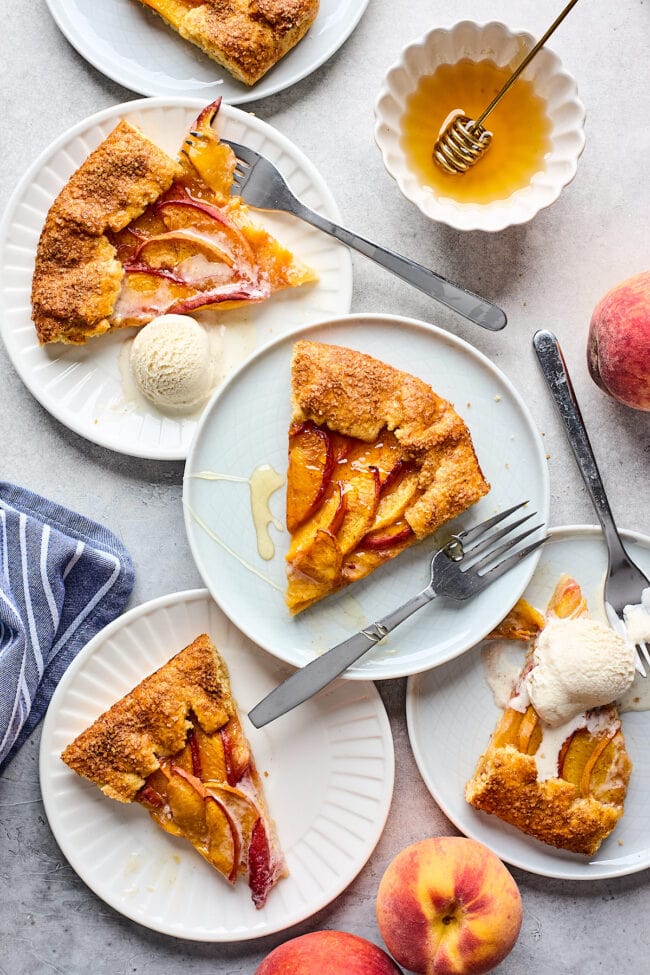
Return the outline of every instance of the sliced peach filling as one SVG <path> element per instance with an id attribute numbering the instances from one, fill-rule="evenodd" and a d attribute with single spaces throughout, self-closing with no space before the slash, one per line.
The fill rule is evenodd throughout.
<path id="1" fill-rule="evenodd" d="M 514 607 L 508 614 L 488 636 L 487 640 L 499 639 L 520 640 L 529 641 L 534 639 L 546 624 L 543 615 L 523 598 L 518 600 Z"/>
<path id="2" fill-rule="evenodd" d="M 287 558 L 289 566 L 288 606 L 294 614 L 324 595 L 366 575 L 383 562 L 392 558 L 417 539 L 406 518 L 407 509 L 420 497 L 417 466 L 405 455 L 395 436 L 386 429 L 373 444 L 332 432 L 310 421 L 292 423 L 289 433 L 289 455 L 286 521 L 292 538 Z"/>
<path id="3" fill-rule="evenodd" d="M 574 785 L 581 797 L 596 796 L 600 801 L 618 804 L 623 802 L 625 795 L 625 777 L 618 774 L 615 758 L 623 746 L 623 738 L 618 721 L 613 721 L 609 730 L 596 735 L 583 728 L 574 731 L 563 744 L 558 757 L 557 777 L 569 782 Z M 537 751 L 542 741 L 542 731 L 538 717 L 533 708 L 529 706 L 524 714 L 510 708 L 506 709 L 493 737 L 493 747 L 500 748 L 510 745 L 522 753 L 533 756 Z"/>
<path id="4" fill-rule="evenodd" d="M 149 775 L 137 798 L 148 810 L 153 819 L 166 831 L 189 840 L 202 855 L 234 885 L 239 872 L 246 871 L 254 902 L 260 907 L 264 902 L 274 879 L 274 865 L 262 814 L 253 797 L 255 793 L 252 758 L 237 717 L 232 717 L 226 725 L 213 735 L 206 734 L 196 722 L 189 733 L 185 747 L 175 756 L 161 760 L 159 769 Z"/>
<path id="5" fill-rule="evenodd" d="M 220 142 L 211 125 L 220 105 L 214 103 L 201 112 L 180 153 L 183 173 L 162 197 L 126 228 L 111 238 L 125 273 L 111 321 L 116 326 L 141 325 L 162 314 L 201 311 L 217 305 L 230 307 L 238 304 L 265 300 L 274 290 L 315 279 L 313 273 L 297 271 L 292 254 L 261 228 L 250 223 L 246 207 L 239 198 L 229 196 L 235 162 L 232 150 Z"/>

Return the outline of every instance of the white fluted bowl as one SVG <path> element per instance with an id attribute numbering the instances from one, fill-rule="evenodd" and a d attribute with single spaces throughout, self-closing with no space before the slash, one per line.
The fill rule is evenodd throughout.
<path id="1" fill-rule="evenodd" d="M 461 202 L 439 197 L 433 188 L 423 185 L 415 172 L 411 169 L 400 144 L 402 123 L 408 97 L 413 93 L 422 77 L 432 74 L 440 64 L 452 64 L 464 58 L 475 60 L 490 58 L 499 66 L 516 65 L 536 41 L 526 32 L 514 32 L 501 22 L 482 24 L 464 20 L 448 29 L 438 27 L 404 49 L 399 59 L 388 71 L 375 104 L 375 139 L 382 153 L 384 164 L 405 197 L 415 203 L 426 216 L 460 230 L 499 231 L 511 225 L 525 223 L 558 198 L 562 190 L 575 176 L 578 160 L 585 144 L 584 127 L 585 109 L 577 94 L 577 86 L 573 77 L 563 69 L 559 57 L 546 47 L 541 49 L 526 70 L 525 78 L 533 83 L 536 93 L 545 100 L 551 125 L 550 139 L 551 149 L 546 155 L 543 170 L 535 174 L 528 185 L 517 190 L 505 199 L 484 203 Z"/>

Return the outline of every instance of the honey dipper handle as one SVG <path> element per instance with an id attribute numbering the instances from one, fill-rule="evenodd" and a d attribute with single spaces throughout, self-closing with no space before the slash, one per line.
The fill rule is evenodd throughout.
<path id="1" fill-rule="evenodd" d="M 556 19 L 530 51 L 489 105 L 483 112 L 473 125 L 472 128 L 480 126 L 519 76 L 524 70 L 578 1 L 579 0 L 571 0 Z"/>

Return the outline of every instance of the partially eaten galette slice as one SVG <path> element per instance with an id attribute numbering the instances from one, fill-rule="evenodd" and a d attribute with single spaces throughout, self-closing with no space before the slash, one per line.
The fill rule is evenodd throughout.
<path id="1" fill-rule="evenodd" d="M 603 673 L 593 674 L 591 662 L 579 663 L 585 641 L 607 641 L 607 627 L 586 619 L 587 607 L 578 584 L 568 576 L 561 577 L 550 600 L 545 619 L 522 600 L 491 638 L 522 639 L 530 643 L 525 661 L 490 741 L 465 789 L 466 800 L 477 809 L 494 815 L 548 845 L 592 856 L 623 814 L 631 767 L 616 705 L 611 699 L 601 706 L 588 706 L 602 696 Z M 629 661 L 624 647 L 611 646 L 612 665 L 618 680 L 628 680 L 634 673 L 631 650 Z M 552 671 L 541 654 L 547 651 L 552 646 Z M 543 719 L 531 700 L 531 694 L 538 698 L 538 705 L 548 720 Z M 540 648 L 541 633 L 547 634 L 548 641 Z M 573 685 L 571 676 L 580 674 L 579 681 Z M 623 663 L 613 660 L 617 650 Z M 566 657 L 566 670 L 563 675 L 562 659 Z M 611 633 L 612 642 L 621 639 Z"/>
<path id="2" fill-rule="evenodd" d="M 104 713 L 63 751 L 62 758 L 72 770 L 94 782 L 107 796 L 122 802 L 139 802 L 166 832 L 185 838 L 232 885 L 243 874 L 247 879 L 256 908 L 263 906 L 271 889 L 287 872 L 275 829 L 264 799 L 261 780 L 242 727 L 232 694 L 226 665 L 206 634 L 201 635 Z"/>
<path id="3" fill-rule="evenodd" d="M 467 426 L 449 402 L 437 395 L 424 381 L 354 349 L 301 340 L 294 347 L 292 366 L 292 420 L 289 432 L 286 521 L 289 533 L 287 605 L 295 615 L 321 598 L 365 576 L 475 503 L 490 490 L 478 462 Z"/>

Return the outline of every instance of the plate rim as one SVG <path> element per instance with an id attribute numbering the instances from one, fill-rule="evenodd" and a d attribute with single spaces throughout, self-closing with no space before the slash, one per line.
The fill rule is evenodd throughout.
<path id="1" fill-rule="evenodd" d="M 183 515 L 186 537 L 195 566 L 212 597 L 229 619 L 253 642 L 280 660 L 295 667 L 301 665 L 286 656 L 280 655 L 257 636 L 252 635 L 242 621 L 233 619 L 229 609 L 223 604 L 217 587 L 212 588 L 195 544 L 192 530 L 194 525 L 186 500 L 188 477 L 198 444 L 209 415 L 219 399 L 251 364 L 284 342 L 301 338 L 322 327 L 368 323 L 399 324 L 424 332 L 467 352 L 475 358 L 504 384 L 517 403 L 528 425 L 535 433 L 534 442 L 540 468 L 543 473 L 543 498 L 542 511 L 538 512 L 547 525 L 550 512 L 550 475 L 541 434 L 525 401 L 507 375 L 481 351 L 459 336 L 441 327 L 421 320 L 401 315 L 367 311 L 326 318 L 305 324 L 272 339 L 249 355 L 215 392 L 207 404 L 196 429 L 188 451 L 183 474 Z M 366 681 L 375 681 L 407 677 L 430 670 L 465 653 L 471 647 L 467 647 L 428 665 L 419 664 L 415 670 L 407 666 L 385 673 L 367 675 L 354 671 L 344 671 L 340 679 Z M 530 582 L 541 556 L 541 548 L 526 560 L 528 567 L 523 583 L 516 591 L 512 606 L 520 597 Z M 481 639 L 500 621 L 496 618 L 486 627 Z"/>
<path id="2" fill-rule="evenodd" d="M 82 133 L 107 120 L 143 111 L 168 108 L 199 109 L 206 106 L 205 99 L 180 96 L 155 96 L 119 103 L 96 112 L 73 124 L 46 146 L 22 175 L 9 197 L 0 220 L 0 270 L 5 268 L 8 235 L 19 203 L 35 176 L 62 147 Z M 31 371 L 11 353 L 9 344 L 5 337 L 10 332 L 5 315 L 0 316 L 0 333 L 7 356 L 13 368 L 29 392 L 43 409 L 69 430 L 91 443 L 121 455 L 165 462 L 185 461 L 188 451 L 176 448 L 163 451 L 122 445 L 112 436 L 104 436 L 100 430 L 94 437 L 91 430 L 75 423 L 74 416 L 61 409 L 56 400 L 51 403 L 36 392 L 38 386 L 34 383 Z M 222 117 L 243 121 L 245 125 L 265 135 L 284 152 L 297 160 L 326 199 L 325 212 L 333 219 L 340 222 L 342 218 L 338 205 L 330 187 L 315 165 L 300 147 L 274 126 L 250 112 L 224 102 L 219 109 Z M 341 246 L 341 259 L 344 266 L 339 293 L 343 295 L 345 306 L 351 308 L 353 285 L 353 266 L 349 249 Z M 0 311 L 6 312 L 5 287 L 0 285 Z"/>
<path id="3" fill-rule="evenodd" d="M 129 81 L 124 81 L 125 75 L 111 68 L 110 58 L 107 65 L 97 57 L 89 55 L 84 46 L 85 32 L 76 30 L 64 6 L 65 0 L 46 0 L 48 10 L 58 29 L 67 41 L 84 60 L 103 75 L 126 89 L 148 97 L 165 97 L 155 85 L 138 84 L 137 73 L 129 76 Z M 289 76 L 288 80 L 270 84 L 267 90 L 257 89 L 257 84 L 250 89 L 228 98 L 227 104 L 234 106 L 260 100 L 292 87 L 320 68 L 343 46 L 357 27 L 367 8 L 369 0 L 350 0 L 357 4 L 357 9 L 345 29 L 336 40 L 326 47 L 313 64 Z M 193 44 L 192 46 L 210 61 L 209 56 Z M 214 61 L 215 70 L 227 71 Z M 179 37 L 179 41 L 188 46 L 191 42 Z M 172 30 L 165 22 L 167 30 Z M 134 88 L 133 81 L 137 82 Z"/>
<path id="4" fill-rule="evenodd" d="M 419 745 L 414 744 L 416 739 L 413 733 L 417 700 L 417 680 L 422 675 L 413 675 L 415 679 L 407 681 L 405 710 L 409 745 L 419 773 L 428 791 L 445 816 L 464 835 L 493 849 L 482 835 L 476 835 L 475 831 L 467 828 L 465 823 L 461 824 L 451 813 L 444 800 L 439 796 L 425 767 L 423 755 Z M 557 869 L 535 867 L 517 857 L 492 850 L 504 862 L 527 873 L 554 879 L 580 883 L 586 881 L 606 880 L 637 873 L 650 867 L 650 840 L 646 860 L 635 864 L 628 864 L 618 869 L 604 870 L 588 861 L 584 862 L 585 874 L 577 876 L 562 871 L 561 866 Z M 577 523 L 554 526 L 547 531 L 551 540 L 557 539 L 562 535 L 589 537 L 604 536 L 600 525 L 593 523 Z M 646 546 L 650 553 L 650 535 L 631 529 L 619 529 L 619 533 L 624 540 L 637 542 Z M 554 847 L 545 845 L 544 852 L 553 853 Z M 566 862 L 558 858 L 558 866 Z"/>
<path id="5" fill-rule="evenodd" d="M 356 863 L 350 876 L 346 874 L 341 883 L 320 902 L 310 907 L 306 913 L 292 920 L 287 924 L 281 921 L 245 935 L 239 931 L 233 934 L 184 934 L 170 932 L 169 928 L 155 919 L 145 920 L 141 914 L 125 910 L 126 905 L 100 892 L 95 885 L 79 872 L 68 853 L 70 848 L 64 836 L 62 841 L 59 827 L 53 827 L 48 805 L 52 800 L 47 769 L 50 758 L 48 754 L 51 736 L 55 728 L 53 703 L 65 695 L 68 687 L 89 658 L 101 650 L 101 646 L 121 629 L 143 616 L 176 603 L 202 601 L 215 602 L 208 589 L 200 587 L 168 593 L 143 602 L 123 613 L 100 630 L 83 648 L 67 668 L 53 694 L 43 721 L 38 760 L 38 775 L 44 811 L 51 832 L 64 857 L 77 876 L 93 894 L 122 916 L 144 927 L 180 940 L 205 943 L 232 943 L 252 941 L 284 931 L 303 922 L 333 902 L 356 878 L 368 862 L 381 838 L 392 806 L 395 775 L 395 746 L 387 710 L 379 693 L 372 681 L 366 681 L 369 700 L 374 706 L 385 751 L 387 774 L 383 780 L 383 789 L 379 816 L 370 835 L 369 846 L 360 863 Z M 237 627 L 223 614 L 226 621 Z M 223 613 L 217 603 L 218 612 Z"/>

